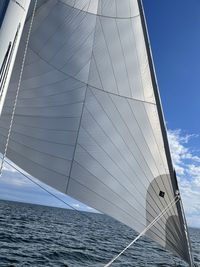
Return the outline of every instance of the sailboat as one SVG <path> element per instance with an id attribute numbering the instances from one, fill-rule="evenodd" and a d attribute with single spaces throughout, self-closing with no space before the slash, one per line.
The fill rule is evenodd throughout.
<path id="1" fill-rule="evenodd" d="M 0 150 L 3 155 L 2 167 L 6 157 L 26 172 L 48 185 L 123 223 L 138 232 L 140 236 L 144 234 L 188 263 L 190 267 L 195 267 L 188 230 L 176 175 L 172 162 L 162 108 L 151 52 L 143 8 L 141 0 L 26 0 L 1 1 L 0 40 L 0 114 Z"/>

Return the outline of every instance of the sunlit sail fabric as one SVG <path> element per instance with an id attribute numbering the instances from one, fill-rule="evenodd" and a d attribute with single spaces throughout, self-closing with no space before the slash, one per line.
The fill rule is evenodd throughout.
<path id="1" fill-rule="evenodd" d="M 32 31 L 14 122 L 7 155 L 10 159 L 26 171 L 47 184 L 102 212 L 107 214 L 140 232 L 175 198 L 176 185 L 167 160 L 156 100 L 154 91 L 147 50 L 141 18 L 141 11 L 136 0 L 50 0 L 39 2 Z M 183 216 L 177 203 L 147 234 L 147 235 L 191 264 L 187 240 L 183 224 Z M 4 151 L 5 143 L 22 60 L 29 23 L 28 17 L 3 111 L 0 121 L 0 133 L 1 151 Z"/>

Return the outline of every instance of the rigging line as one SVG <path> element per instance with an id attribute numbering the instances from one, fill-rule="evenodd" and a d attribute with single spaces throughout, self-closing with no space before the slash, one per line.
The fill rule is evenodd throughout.
<path id="1" fill-rule="evenodd" d="M 34 184 L 36 185 L 47 193 L 51 196 L 53 197 L 64 204 L 69 208 L 77 212 L 77 214 L 82 215 L 80 216 L 84 216 L 84 218 L 87 218 L 90 222 L 92 221 L 97 224 L 99 223 L 93 218 L 89 216 L 77 209 L 73 206 L 69 204 L 65 201 L 44 187 L 36 181 L 31 178 L 31 177 L 27 175 L 18 168 L 16 167 L 5 159 L 5 162 L 10 166 L 15 169 L 15 170 L 21 174 L 30 181 Z"/>
<path id="2" fill-rule="evenodd" d="M 10 123 L 10 127 L 9 128 L 6 142 L 5 146 L 5 150 L 3 156 L 0 167 L 0 177 L 2 174 L 2 172 L 6 155 L 7 155 L 8 146 L 12 129 L 13 124 L 14 120 L 15 111 L 16 109 L 18 97 L 20 89 L 22 78 L 25 62 L 27 52 L 28 48 L 29 41 L 30 39 L 31 31 L 33 23 L 36 10 L 38 0 L 35 0 L 32 16 L 28 33 L 26 43 L 23 57 L 22 62 L 20 74 L 17 89 L 15 99 L 12 112 Z"/>
<path id="3" fill-rule="evenodd" d="M 177 194 L 175 198 L 170 202 L 168 206 L 166 206 L 164 210 L 147 226 L 132 242 L 128 245 L 116 256 L 108 263 L 105 265 L 104 266 L 104 267 L 108 267 L 122 255 L 128 248 L 132 245 L 142 236 L 150 229 L 154 226 L 156 222 L 162 218 L 167 211 L 173 207 L 179 200 L 180 202 L 180 196 Z"/>

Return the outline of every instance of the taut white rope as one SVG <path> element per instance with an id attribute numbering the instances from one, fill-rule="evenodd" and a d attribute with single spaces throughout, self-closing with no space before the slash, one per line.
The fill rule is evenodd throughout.
<path id="1" fill-rule="evenodd" d="M 108 267 L 122 255 L 128 248 L 132 245 L 142 236 L 159 220 L 165 215 L 167 211 L 171 208 L 180 200 L 180 196 L 178 194 L 166 207 L 150 224 L 134 239 L 131 243 L 127 246 L 116 256 L 108 263 L 105 265 L 104 266 L 104 267 Z"/>
<path id="2" fill-rule="evenodd" d="M 31 20 L 27 37 L 26 42 L 23 58 L 18 82 L 16 94 L 11 117 L 10 124 L 6 141 L 5 148 L 1 163 L 0 168 L 0 177 L 2 174 L 2 172 L 4 164 L 5 159 L 7 152 L 9 142 L 12 129 L 14 118 L 17 102 L 20 89 L 21 85 L 22 78 L 25 62 L 27 52 L 28 48 L 29 41 L 30 39 L 31 31 L 35 14 L 36 9 L 38 0 L 35 0 L 35 2 L 32 15 Z"/>

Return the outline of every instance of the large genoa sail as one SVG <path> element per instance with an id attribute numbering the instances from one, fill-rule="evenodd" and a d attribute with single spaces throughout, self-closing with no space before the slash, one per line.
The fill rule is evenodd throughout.
<path id="1" fill-rule="evenodd" d="M 156 218 L 174 198 L 178 187 L 169 154 L 159 97 L 157 91 L 142 10 L 140 1 L 134 0 L 41 0 L 38 5 L 29 45 L 23 77 L 7 154 L 8 158 L 32 175 L 49 185 L 116 219 L 140 232 Z M 179 202 L 146 233 L 149 237 L 181 257 L 193 267 L 188 235 L 183 212 Z M 0 122 L 0 150 L 4 151 L 19 74 L 30 20 L 28 16 Z"/>

